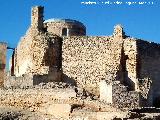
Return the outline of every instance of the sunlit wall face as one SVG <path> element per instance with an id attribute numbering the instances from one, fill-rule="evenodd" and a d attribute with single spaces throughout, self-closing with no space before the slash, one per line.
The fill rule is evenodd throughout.
<path id="1" fill-rule="evenodd" d="M 6 62 L 6 53 L 7 45 L 4 43 L 0 43 L 0 86 L 2 86 L 4 81 L 5 70 Z"/>

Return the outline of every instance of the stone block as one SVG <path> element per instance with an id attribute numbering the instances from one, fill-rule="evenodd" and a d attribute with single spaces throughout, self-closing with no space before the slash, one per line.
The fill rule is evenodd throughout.
<path id="1" fill-rule="evenodd" d="M 100 88 L 100 100 L 102 101 L 106 101 L 108 103 L 112 103 L 112 85 L 108 85 L 105 80 L 101 80 L 103 81 L 100 81 L 100 86 L 99 84 Z"/>

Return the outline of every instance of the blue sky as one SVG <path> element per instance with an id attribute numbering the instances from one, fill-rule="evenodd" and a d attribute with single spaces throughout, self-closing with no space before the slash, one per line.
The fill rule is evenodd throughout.
<path id="1" fill-rule="evenodd" d="M 127 35 L 137 38 L 140 38 L 149 41 L 160 43 L 160 14 L 159 16 L 160 8 L 160 3 L 156 2 L 156 0 L 111 0 L 109 2 L 120 1 L 125 2 L 132 1 L 137 2 L 141 1 L 150 2 L 154 2 L 154 4 L 147 4 L 141 5 L 135 4 L 130 6 L 125 4 L 119 5 L 114 4 L 110 5 L 105 4 L 87 5 L 81 4 L 81 2 L 86 2 L 90 0 L 0 0 L 0 13 L 1 17 L 0 22 L 0 41 L 4 41 L 8 43 L 8 46 L 12 47 L 16 47 L 19 40 L 24 35 L 30 24 L 31 7 L 38 5 L 44 6 L 44 19 L 57 18 L 66 18 L 75 19 L 81 21 L 86 26 L 87 30 L 87 35 L 112 35 L 114 25 L 118 24 L 122 24 Z M 108 1 L 110 0 L 91 0 L 89 1 L 104 2 Z M 11 51 L 8 51 L 7 60 L 11 54 Z"/>

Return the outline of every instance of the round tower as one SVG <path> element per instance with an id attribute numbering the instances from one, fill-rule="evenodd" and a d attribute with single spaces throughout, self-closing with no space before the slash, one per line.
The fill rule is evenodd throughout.
<path id="1" fill-rule="evenodd" d="M 44 25 L 48 32 L 50 32 L 59 36 L 82 36 L 86 35 L 86 27 L 83 25 L 84 24 L 78 21 L 69 19 L 49 19 L 44 21 Z"/>

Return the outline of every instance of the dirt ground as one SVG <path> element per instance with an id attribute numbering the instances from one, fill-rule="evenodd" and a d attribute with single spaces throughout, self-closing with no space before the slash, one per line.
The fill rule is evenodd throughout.
<path id="1" fill-rule="evenodd" d="M 108 116 L 113 116 L 116 114 L 114 113 L 101 113 L 101 118 L 99 117 L 87 117 L 87 113 L 89 115 L 88 113 L 84 111 L 78 112 L 76 110 L 76 114 L 75 113 L 72 113 L 70 118 L 67 119 L 63 118 L 56 118 L 52 115 L 43 114 L 39 112 L 32 112 L 28 110 L 21 109 L 14 107 L 12 107 L 0 106 L 0 120 L 160 120 L 160 109 L 143 109 L 135 110 L 128 112 L 129 111 L 124 112 L 124 115 L 121 115 L 124 117 L 122 118 L 116 116 L 111 118 L 111 117 Z M 82 114 L 82 117 L 76 117 L 79 116 L 81 116 Z M 119 114 L 123 114 L 123 113 L 119 113 Z M 86 114 L 85 116 L 83 115 Z M 77 115 L 78 116 L 74 116 L 76 115 Z M 94 114 L 93 112 L 92 114 Z"/>

